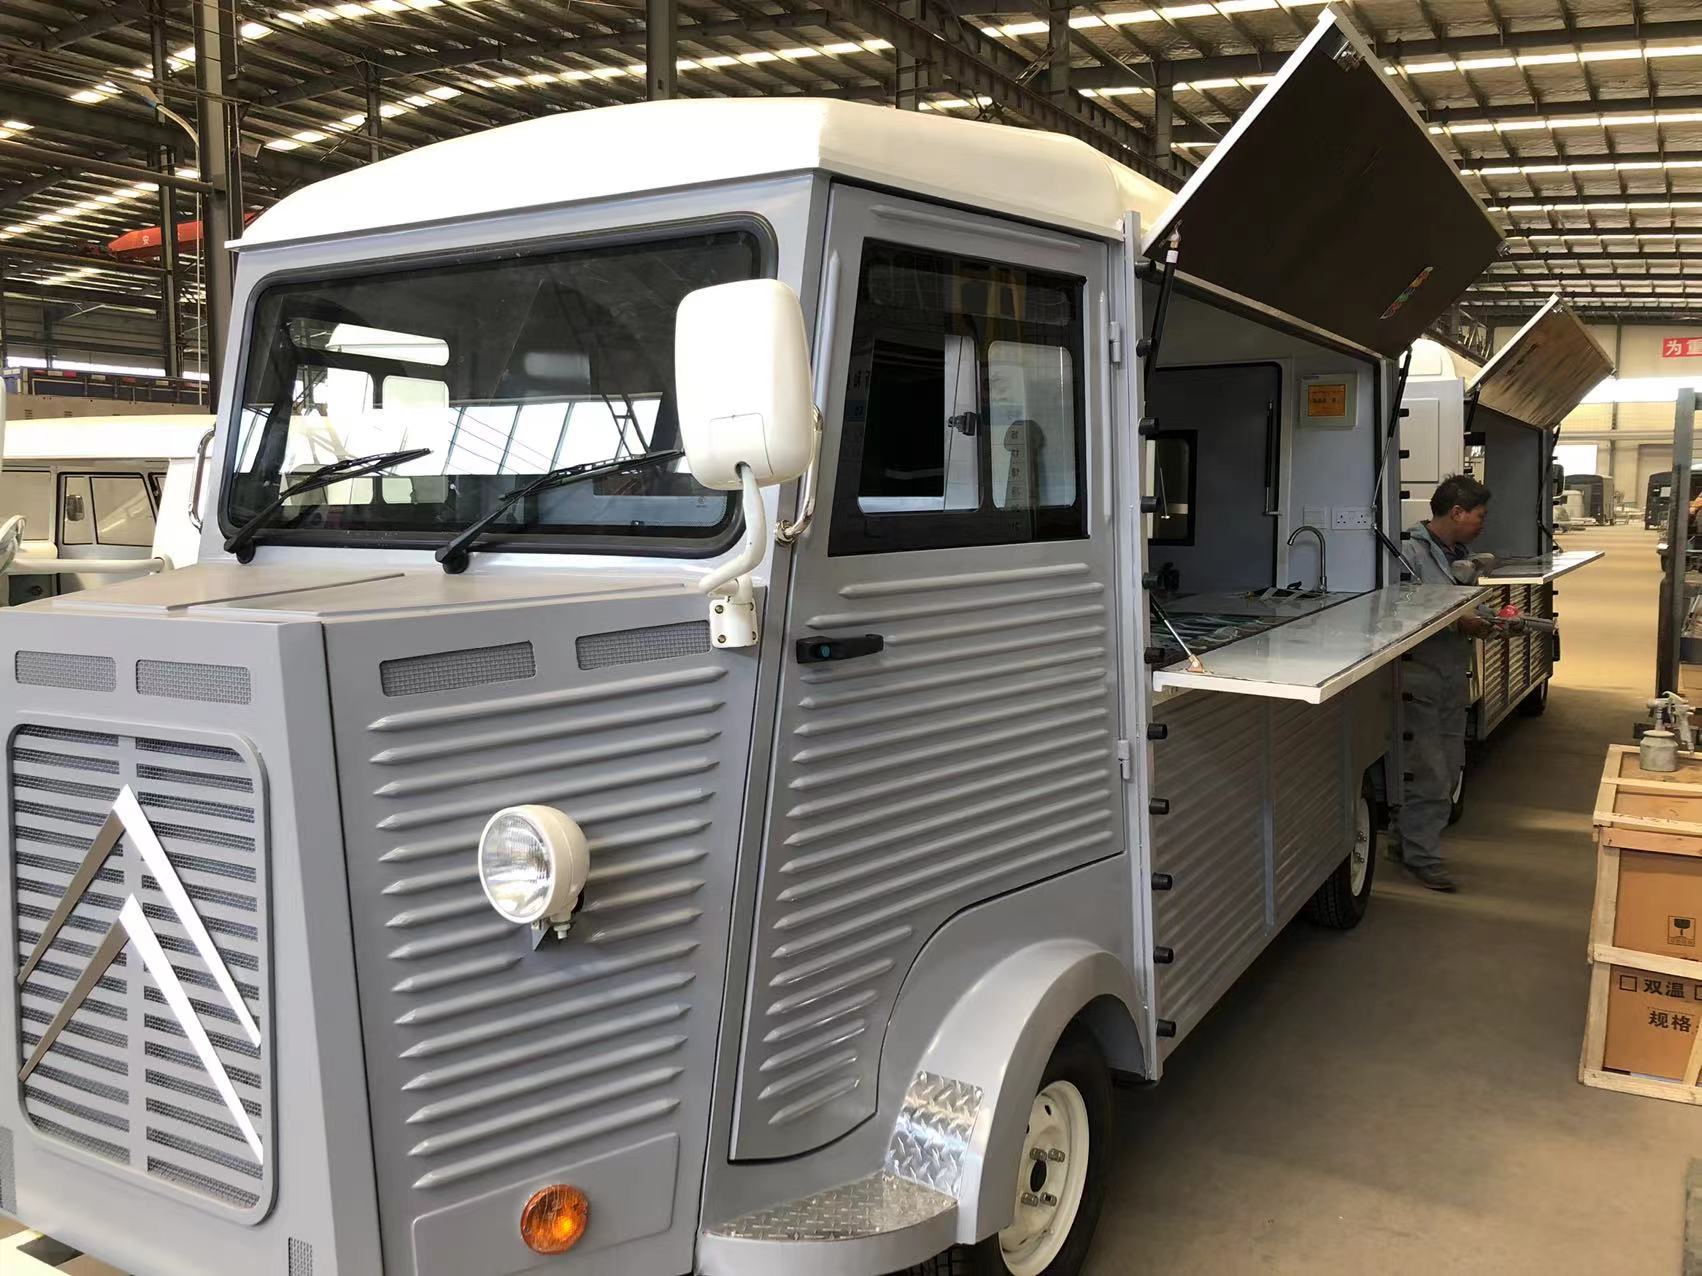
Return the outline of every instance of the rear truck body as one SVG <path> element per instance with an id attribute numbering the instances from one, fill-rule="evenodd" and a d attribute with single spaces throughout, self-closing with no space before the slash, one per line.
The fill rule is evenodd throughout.
<path id="1" fill-rule="evenodd" d="M 1297 911 L 1351 926 L 1369 899 L 1376 812 L 1399 787 L 1399 655 L 1475 605 L 1479 591 L 1398 581 L 1392 359 L 1492 256 L 1499 236 L 1357 35 L 1331 12 L 1179 198 L 1061 137 L 830 102 L 684 101 L 557 116 L 412 152 L 291 195 L 243 240 L 199 564 L 0 614 L 7 866 L 0 907 L 12 934 L 15 995 L 0 1001 L 0 1208 L 141 1276 L 886 1273 L 964 1244 L 1014 1273 L 1078 1269 L 1103 1195 L 1109 1069 L 1153 1079 L 1210 1007 Z M 1336 151 L 1329 199 L 1273 198 L 1324 137 Z M 1294 529 L 1320 523 L 1327 573 Z"/>
<path id="2" fill-rule="evenodd" d="M 1492 554 L 1496 561 L 1480 578 L 1492 607 L 1543 620 L 1555 619 L 1556 580 L 1603 557 L 1603 551 L 1562 550 L 1555 538 L 1555 446 L 1561 422 L 1614 367 L 1581 320 L 1554 296 L 1482 368 L 1434 340 L 1416 344 L 1402 402 L 1401 447 L 1402 527 L 1429 519 L 1431 492 L 1448 475 L 1468 473 L 1491 488 L 1492 497 L 1485 527 L 1471 551 Z M 1517 709 L 1528 715 L 1541 711 L 1561 648 L 1559 630 L 1475 639 L 1469 696 L 1468 740 L 1481 743 Z"/>

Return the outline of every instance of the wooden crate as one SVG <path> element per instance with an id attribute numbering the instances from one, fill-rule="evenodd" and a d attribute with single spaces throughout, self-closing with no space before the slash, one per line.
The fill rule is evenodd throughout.
<path id="1" fill-rule="evenodd" d="M 1599 1088 L 1702 1105 L 1702 1025 L 1697 1028 L 1681 1078 L 1670 1080 L 1606 1071 L 1603 1066 L 1607 1044 L 1608 1006 L 1615 966 L 1702 983 L 1702 961 L 1624 948 L 1615 944 L 1622 850 L 1702 858 L 1702 753 L 1681 754 L 1677 772 L 1652 774 L 1641 769 L 1637 746 L 1613 745 L 1608 749 L 1594 814 L 1597 861 L 1596 887 L 1587 954 L 1593 967 L 1579 1080 Z"/>
<path id="2" fill-rule="evenodd" d="M 1694 704 L 1702 700 L 1702 665 L 1681 663 L 1679 669 L 1679 694 Z"/>

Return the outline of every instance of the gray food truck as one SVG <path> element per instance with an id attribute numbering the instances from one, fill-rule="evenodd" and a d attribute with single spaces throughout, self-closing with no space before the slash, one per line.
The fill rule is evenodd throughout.
<path id="1" fill-rule="evenodd" d="M 1350 927 L 1368 904 L 1376 823 L 1399 768 L 1398 656 L 1476 604 L 1479 591 L 1398 579 L 1394 358 L 1494 255 L 1501 237 L 1357 33 L 1330 12 L 1179 196 L 1061 136 L 836 102 L 718 99 L 559 114 L 403 154 L 291 194 L 244 233 L 198 564 L 0 613 L 8 866 L 0 896 L 15 951 L 15 993 L 0 1012 L 0 1209 L 142 1276 L 422 1276 L 881 1273 L 937 1259 L 1020 1276 L 1079 1271 L 1106 1187 L 1113 1071 L 1150 1079 L 1275 933 L 1301 911 Z"/>
<path id="2" fill-rule="evenodd" d="M 1604 557 L 1601 550 L 1556 551 L 1555 524 L 1556 467 L 1553 458 L 1562 421 L 1614 368 L 1612 360 L 1559 295 L 1550 298 L 1480 369 L 1433 341 L 1418 344 L 1405 390 L 1400 432 L 1403 527 L 1430 517 L 1430 493 L 1450 474 L 1470 473 L 1491 488 L 1492 497 L 1483 532 L 1470 548 L 1497 560 L 1478 580 L 1490 588 L 1489 605 L 1544 620 L 1555 619 L 1556 580 Z M 1560 645 L 1560 633 L 1496 635 L 1473 641 L 1468 740 L 1481 743 L 1516 710 L 1529 717 L 1542 714 Z M 1455 787 L 1455 818 L 1461 812 L 1466 782 L 1463 770 Z"/>

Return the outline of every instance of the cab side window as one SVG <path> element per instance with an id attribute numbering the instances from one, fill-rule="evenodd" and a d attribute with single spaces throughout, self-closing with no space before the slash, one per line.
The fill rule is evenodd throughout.
<path id="1" fill-rule="evenodd" d="M 38 541 L 53 540 L 53 516 L 54 486 L 52 473 L 45 471 L 32 471 L 7 468 L 0 471 L 0 524 L 13 515 L 21 515 L 24 521 L 24 539 Z"/>
<path id="2" fill-rule="evenodd" d="M 1021 267 L 871 241 L 865 245 L 856 303 L 829 550 L 833 555 L 1080 538 L 1085 534 L 1083 342 L 1083 280 Z"/>
<path id="3" fill-rule="evenodd" d="M 93 475 L 90 480 L 97 543 L 108 546 L 151 547 L 154 537 L 155 523 L 154 506 L 143 477 L 139 475 Z"/>
<path id="4" fill-rule="evenodd" d="M 59 542 L 61 546 L 99 545 L 148 548 L 153 544 L 155 525 L 155 503 L 143 474 L 66 474 L 61 477 Z"/>

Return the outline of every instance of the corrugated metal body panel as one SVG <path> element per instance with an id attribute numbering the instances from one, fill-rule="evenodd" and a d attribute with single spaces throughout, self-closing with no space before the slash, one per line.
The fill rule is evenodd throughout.
<path id="1" fill-rule="evenodd" d="M 1265 821 L 1269 701 L 1197 691 L 1160 704 L 1153 718 L 1168 725 L 1168 738 L 1154 747 L 1152 795 L 1169 803 L 1169 813 L 1152 818 L 1152 861 L 1154 872 L 1172 874 L 1174 888 L 1153 895 L 1153 941 L 1174 950 L 1175 962 L 1157 967 L 1157 1013 L 1178 1025 L 1172 1048 L 1198 1021 L 1264 945 L 1267 934 L 1267 835 Z"/>
<path id="2" fill-rule="evenodd" d="M 798 633 L 882 633 L 887 645 L 879 656 L 790 670 L 758 918 L 752 998 L 742 1064 L 735 1155 L 758 1158 L 797 1152 L 837 1136 L 871 1113 L 883 1027 L 917 951 L 942 921 L 966 905 L 1120 850 L 1125 843 L 1115 746 L 1111 622 L 1106 588 L 1087 562 L 1069 561 L 941 575 L 939 554 L 874 556 L 853 560 L 858 575 L 792 628 Z M 913 576 L 878 577 L 906 556 L 917 565 Z M 981 563 L 1011 552 L 976 551 Z"/>
<path id="3" fill-rule="evenodd" d="M 1165 740 L 1152 744 L 1152 796 L 1169 804 L 1168 813 L 1151 817 L 1153 870 L 1171 876 L 1172 887 L 1153 893 L 1153 943 L 1174 951 L 1173 962 L 1157 966 L 1157 1015 L 1176 1024 L 1175 1036 L 1160 1044 L 1165 1055 L 1180 1042 L 1348 854 L 1352 814 L 1362 774 L 1387 748 L 1393 674 L 1374 675 L 1320 706 L 1197 691 L 1159 703 L 1153 718 L 1169 727 Z"/>
<path id="4" fill-rule="evenodd" d="M 19 991 L 19 1058 L 28 1059 L 130 896 L 136 897 L 262 1142 L 270 1151 L 271 1085 L 263 793 L 259 761 L 244 749 L 153 728 L 145 733 L 80 731 L 24 721 L 11 735 L 8 751 L 17 960 L 30 956 L 124 786 L 131 788 L 262 1034 L 258 1046 L 241 1030 L 187 929 L 125 835 L 105 859 L 89 889 Z M 140 957 L 120 954 L 22 1086 L 23 1107 L 37 1132 L 150 1178 L 157 1186 L 254 1221 L 271 1202 L 272 1166 L 257 1159 L 153 977 L 145 973 Z"/>
<path id="5" fill-rule="evenodd" d="M 1531 680 L 1534 684 L 1549 678 L 1553 672 L 1553 638 L 1547 634 L 1533 636 L 1530 645 Z M 1554 616 L 1553 586 L 1549 583 L 1531 588 L 1531 615 L 1548 619 Z"/>
<path id="6" fill-rule="evenodd" d="M 1524 633 L 1506 637 L 1508 677 L 1508 698 L 1510 706 L 1517 704 L 1531 687 L 1530 670 L 1530 637 Z M 1531 588 L 1527 586 L 1507 587 L 1507 605 L 1514 606 L 1522 615 L 1529 612 Z"/>
<path id="7" fill-rule="evenodd" d="M 1481 734 L 1486 735 L 1504 716 L 1508 706 L 1507 671 L 1507 651 L 1504 643 L 1490 637 L 1482 642 L 1483 660 L 1482 692 L 1479 713 L 1484 726 Z"/>
<path id="8" fill-rule="evenodd" d="M 702 601 L 673 594 L 665 598 L 579 602 L 421 618 L 402 631 L 411 650 L 396 652 L 394 626 L 355 622 L 327 627 L 386 1269 L 401 1276 L 455 1276 L 452 1259 L 418 1244 L 414 1220 L 434 1213 L 433 1230 L 508 1231 L 525 1191 L 593 1158 L 619 1157 L 673 1135 L 680 1141 L 676 1173 L 663 1183 L 635 1168 L 629 1189 L 675 1202 L 645 1234 L 579 1261 L 591 1270 L 687 1270 L 692 1255 L 754 692 L 755 652 L 694 654 L 587 672 L 575 657 L 578 636 L 700 619 Z M 533 938 L 492 911 L 477 880 L 476 847 L 483 824 L 497 808 L 528 803 L 556 805 L 583 825 L 591 844 L 592 876 L 566 939 Z M 384 659 L 469 648 L 474 637 L 534 645 L 537 677 L 509 686 L 450 687 L 399 702 L 384 696 L 377 670 Z"/>
<path id="9" fill-rule="evenodd" d="M 1358 786 L 1347 773 L 1347 737 L 1340 712 L 1319 713 L 1320 708 L 1278 701 L 1271 706 L 1273 841 L 1273 891 L 1276 921 L 1281 924 L 1294 914 L 1342 857 L 1351 799 L 1358 797 Z"/>

